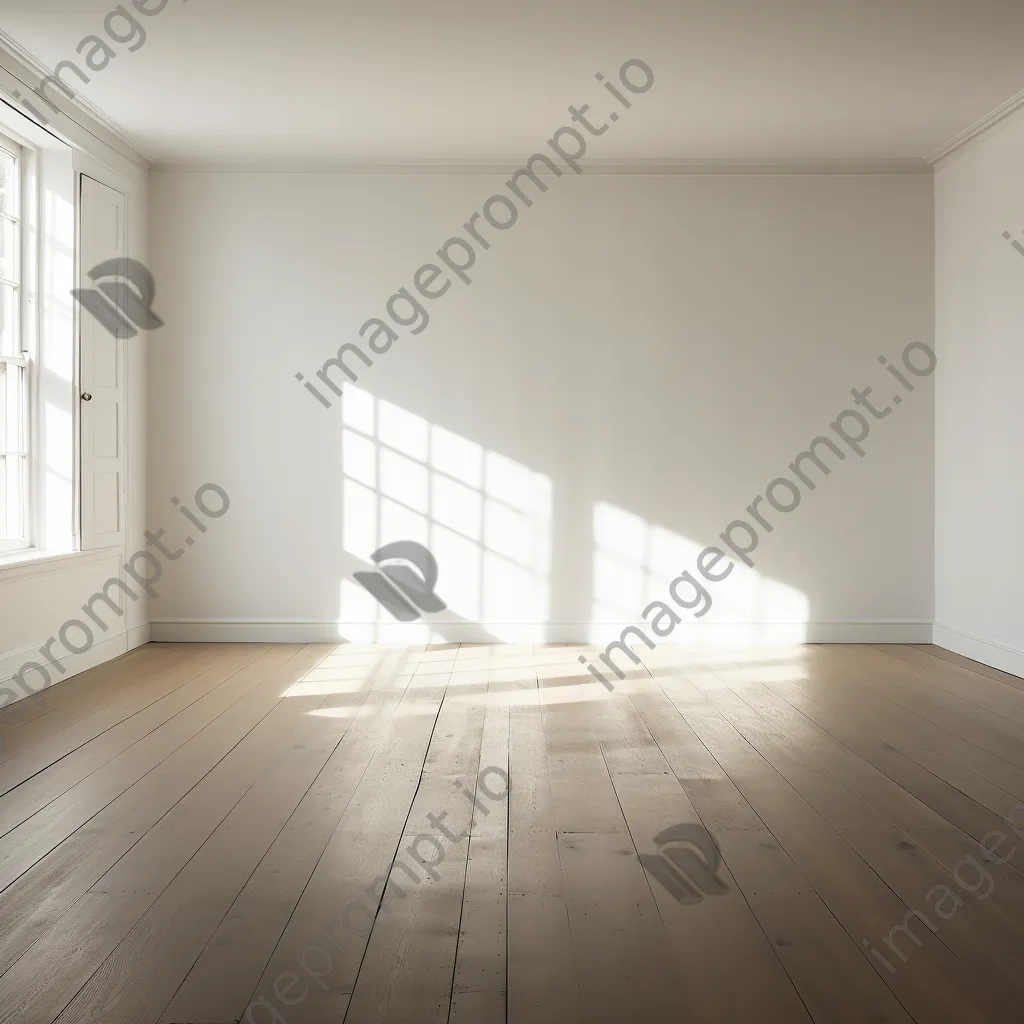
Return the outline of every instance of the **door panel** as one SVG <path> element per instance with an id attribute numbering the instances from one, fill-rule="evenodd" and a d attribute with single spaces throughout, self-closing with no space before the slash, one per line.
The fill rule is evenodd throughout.
<path id="1" fill-rule="evenodd" d="M 125 195 L 83 174 L 80 178 L 79 259 L 79 289 L 92 292 L 91 301 L 79 304 L 80 343 L 81 475 L 81 530 L 83 551 L 125 544 L 126 436 L 125 340 L 114 336 L 87 307 L 101 301 L 116 309 L 97 289 L 87 273 L 103 261 L 126 256 Z"/>

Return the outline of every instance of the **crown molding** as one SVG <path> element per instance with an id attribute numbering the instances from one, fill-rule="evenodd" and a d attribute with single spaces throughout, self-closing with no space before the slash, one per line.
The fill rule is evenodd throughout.
<path id="1" fill-rule="evenodd" d="M 863 160 L 822 160 L 818 159 L 764 160 L 588 159 L 578 161 L 585 173 L 607 175 L 685 176 L 690 175 L 929 175 L 933 170 L 926 161 L 919 159 Z M 283 173 L 339 173 L 373 175 L 390 174 L 459 174 L 504 175 L 523 165 L 527 157 L 511 157 L 501 160 L 415 160 L 386 162 L 342 159 L 297 162 L 266 160 L 240 161 L 156 162 L 151 169 L 157 173 Z M 550 176 L 551 170 L 537 164 L 537 173 Z"/>
<path id="2" fill-rule="evenodd" d="M 52 126 L 72 140 L 74 133 L 65 131 L 61 124 L 62 116 L 73 124 L 144 170 L 150 170 L 153 158 L 129 132 L 78 93 L 71 101 L 62 95 L 56 96 L 56 105 L 60 111 L 46 127 Z M 0 68 L 14 78 L 28 92 L 37 87 L 40 81 L 54 73 L 37 58 L 0 29 Z M 33 116 L 20 105 L 17 99 L 10 98 L 8 102 L 29 117 Z"/>
<path id="3" fill-rule="evenodd" d="M 1024 112 L 1024 90 L 1001 105 L 971 126 L 926 156 L 925 161 L 934 166 L 941 166 L 951 157 L 973 144 L 980 141 L 999 126 L 1003 126 L 1016 115 Z"/>

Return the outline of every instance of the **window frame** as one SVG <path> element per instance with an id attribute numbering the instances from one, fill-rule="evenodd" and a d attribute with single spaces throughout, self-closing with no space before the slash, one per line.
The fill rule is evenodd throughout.
<path id="1" fill-rule="evenodd" d="M 27 213 L 29 206 L 30 182 L 28 172 L 30 153 L 24 143 L 0 130 L 0 150 L 14 158 L 17 184 L 16 206 L 14 212 L 0 212 L 0 220 L 14 224 L 17 265 L 15 275 L 10 279 L 0 278 L 0 283 L 14 290 L 14 305 L 16 320 L 16 336 L 21 346 L 19 355 L 6 355 L 0 352 L 0 361 L 7 367 L 16 367 L 20 372 L 20 443 L 14 456 L 21 460 L 20 502 L 21 536 L 8 538 L 0 537 L 0 554 L 11 554 L 31 549 L 33 542 L 33 522 L 34 504 L 32 497 L 34 482 L 33 452 L 35 397 L 35 346 L 33 342 L 30 299 L 26 285 L 26 271 L 31 268 L 30 235 Z M 2 454 L 9 458 L 12 453 L 9 445 Z"/>

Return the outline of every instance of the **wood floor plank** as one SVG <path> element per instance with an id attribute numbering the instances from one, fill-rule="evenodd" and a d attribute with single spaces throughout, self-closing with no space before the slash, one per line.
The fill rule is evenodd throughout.
<path id="1" fill-rule="evenodd" d="M 769 1024 L 999 1024 L 1017 1016 L 1024 980 L 1024 681 L 928 646 L 657 647 L 608 692 L 578 662 L 601 652 L 588 645 L 150 645 L 53 688 L 53 701 L 0 712 L 0 784 L 0 1015 L 0 1024 L 616 1024 L 622 1020 L 763 1021 Z"/>
<path id="2" fill-rule="evenodd" d="M 171 687 L 164 696 L 82 745 L 0 797 L 0 837 L 39 810 L 183 711 L 207 697 L 215 688 L 228 682 L 230 676 L 226 675 L 221 683 L 213 684 L 210 672 L 201 672 L 184 684 Z M 231 665 L 243 665 L 256 659 L 240 653 L 238 660 L 225 663 Z"/>
<path id="3" fill-rule="evenodd" d="M 671 970 L 672 948 L 643 871 L 614 789 L 594 723 L 596 715 L 590 700 L 576 703 L 560 703 L 543 708 L 543 721 L 559 857 L 578 985 L 585 1020 L 598 1022 L 618 1020 L 628 1011 L 650 1020 L 672 1013 L 680 1004 L 681 990 Z"/>
<path id="4" fill-rule="evenodd" d="M 510 773 L 512 784 L 509 806 L 509 889 L 511 893 L 536 895 L 547 894 L 560 897 L 564 895 L 556 832 L 542 710 L 538 707 L 512 708 L 510 715 Z"/>
<path id="5" fill-rule="evenodd" d="M 816 702 L 794 689 L 786 689 L 774 684 L 747 684 L 742 687 L 742 696 L 765 717 L 778 721 L 812 751 L 825 736 L 833 738 L 878 772 L 891 780 L 895 788 L 878 806 L 891 812 L 889 820 L 896 824 L 912 825 L 920 813 L 914 809 L 909 820 L 902 811 L 915 807 L 904 798 L 909 796 L 931 810 L 941 821 L 925 818 L 939 828 L 943 822 L 948 822 L 980 842 L 990 831 L 1005 823 L 1003 818 L 954 787 L 857 723 L 852 716 Z M 1024 853 L 1020 853 L 1018 866 L 1024 869 Z"/>
<path id="6" fill-rule="evenodd" d="M 481 763 L 486 715 L 485 701 L 475 705 L 445 700 L 436 720 L 419 785 L 399 847 L 416 861 L 418 856 L 432 863 L 421 866 L 425 877 L 404 895 L 397 867 L 393 867 L 367 946 L 345 1018 L 347 1024 L 446 1022 L 450 1013 L 466 890 L 471 836 L 474 831 L 494 838 L 499 815 L 505 813 L 506 801 L 486 800 L 477 775 L 488 766 Z M 471 919 L 493 917 L 493 908 L 477 893 L 470 895 Z M 500 757 L 500 736 L 488 735 L 488 755 Z M 478 847 L 478 865 L 474 877 L 479 883 L 480 862 L 488 863 L 486 845 Z M 486 696 L 486 686 L 481 684 L 468 690 Z M 484 973 L 477 970 L 473 981 L 483 985 Z M 492 719 L 492 727 L 500 731 L 500 719 Z"/>
<path id="7" fill-rule="evenodd" d="M 257 659 L 259 651 L 237 651 L 225 661 L 220 662 L 203 674 L 213 687 L 198 706 L 194 706 L 158 728 L 146 743 L 132 746 L 9 831 L 0 840 L 0 889 L 4 888 L 153 769 L 175 750 L 194 736 L 209 721 L 210 705 L 222 710 L 229 705 L 248 677 L 237 675 Z"/>
<path id="8" fill-rule="evenodd" d="M 177 658 L 170 656 L 148 669 L 135 667 L 135 663 L 126 663 L 102 690 L 89 693 L 87 699 L 67 703 L 26 725 L 15 734 L 5 750 L 0 769 L 0 792 L 6 792 L 175 688 L 184 684 L 219 661 L 240 656 L 237 648 L 232 651 L 193 651 Z"/>
<path id="9" fill-rule="evenodd" d="M 274 723 L 279 735 L 267 738 L 264 753 L 269 760 L 277 752 L 272 771 L 265 768 L 258 778 L 107 957 L 58 1018 L 59 1024 L 73 1024 L 101 1020 L 114 1024 L 134 1024 L 141 1020 L 154 1020 L 160 1015 L 246 882 L 324 766 L 339 741 L 348 720 L 308 715 L 322 698 L 299 697 L 290 709 L 292 721 Z M 90 893 L 105 892 L 120 901 L 117 879 L 95 884 Z M 145 886 L 150 893 L 160 883 Z"/>
<path id="10" fill-rule="evenodd" d="M 648 870 L 648 881 L 665 928 L 675 950 L 675 968 L 688 1018 L 696 1024 L 756 1019 L 767 1024 L 795 1024 L 812 1020 L 774 949 L 728 869 L 726 862 L 711 873 L 720 881 L 725 892 L 696 890 L 697 900 L 683 904 Z M 636 849 L 653 859 L 662 856 L 653 836 L 683 824 L 707 831 L 673 774 L 642 775 L 630 773 L 612 776 Z M 735 984 L 735 964 L 743 963 L 743 985 Z"/>
<path id="11" fill-rule="evenodd" d="M 576 958 L 572 943 L 567 905 L 565 896 L 542 893 L 510 893 L 508 925 L 509 935 L 508 993 L 507 1008 L 509 1024 L 583 1024 L 583 1002 L 578 980 Z"/>
<path id="12" fill-rule="evenodd" d="M 696 888 L 696 902 L 681 903 L 648 869 L 649 882 L 667 931 L 677 953 L 677 965 L 689 1015 L 696 1022 L 752 1018 L 782 1022 L 811 1020 L 773 945 L 723 862 L 712 876 L 722 881 L 722 890 L 713 886 L 708 894 Z M 615 788 L 636 849 L 650 857 L 659 858 L 656 835 L 679 827 L 696 828 L 714 842 L 674 775 L 668 763 L 629 696 L 646 688 L 633 682 L 601 702 L 604 710 L 597 728 Z M 643 765 L 655 769 L 655 775 L 612 771 L 613 763 L 623 764 L 618 752 L 624 741 L 627 751 L 640 750 Z M 738 958 L 744 965 L 744 986 L 732 984 L 732 967 Z M 620 722 L 619 729 L 607 729 L 612 742 L 606 746 L 605 731 L 612 717 Z M 700 943 L 692 941 L 695 932 L 701 935 Z M 631 767 L 628 755 L 623 766 Z"/>
<path id="13" fill-rule="evenodd" d="M 813 758 L 787 733 L 780 732 L 728 686 L 714 687 L 705 679 L 699 685 L 720 713 L 787 782 L 822 817 L 910 908 L 931 909 L 925 896 L 940 886 L 967 898 L 969 891 L 958 884 L 954 874 L 943 867 L 940 856 L 930 860 L 873 806 L 885 804 L 890 781 L 859 774 L 856 759 L 845 758 L 840 747 L 818 749 Z M 935 935 L 959 958 L 971 964 L 979 980 L 1009 1003 L 1018 998 L 1016 988 L 1024 983 L 1024 933 L 999 913 L 993 903 L 972 898 L 961 903 L 958 912 L 936 926 Z M 919 837 L 925 851 L 931 846 L 930 836 L 948 834 L 941 820 L 916 804 L 901 811 L 906 828 Z"/>
<path id="14" fill-rule="evenodd" d="M 147 644 L 110 661 L 86 670 L 71 678 L 57 681 L 50 686 L 0 709 L 0 732 L 5 738 L 45 716 L 56 716 L 47 723 L 47 732 L 57 731 L 56 721 L 60 720 L 65 725 L 74 720 L 74 715 L 88 712 L 102 706 L 108 696 L 118 692 L 126 676 L 145 673 L 164 664 L 182 661 L 198 654 L 191 645 Z M 70 711 L 61 720 L 54 713 L 64 710 Z M 6 759 L 6 745 L 0 752 L 0 761 Z"/>
<path id="15" fill-rule="evenodd" d="M 424 776 L 399 845 L 399 856 L 413 858 L 416 852 L 424 859 L 422 879 L 414 885 L 397 866 L 391 870 L 381 906 L 368 941 L 345 1019 L 346 1024 L 439 1024 L 448 1020 L 466 879 L 469 830 L 474 807 L 461 791 L 473 778 L 432 774 Z M 427 816 L 434 815 L 457 841 L 446 838 Z"/>
<path id="16" fill-rule="evenodd" d="M 668 1019 L 685 1004 L 685 994 L 676 972 L 672 947 L 628 832 L 560 832 L 558 837 L 574 958 L 585 1020 L 599 1024 L 612 1024 L 631 1014 L 642 1020 Z"/>
<path id="17" fill-rule="evenodd" d="M 542 713 L 552 799 L 552 812 L 558 833 L 593 833 L 597 832 L 629 834 L 616 797 L 590 713 L 585 702 L 578 705 L 562 703 L 545 707 Z"/>
<path id="18" fill-rule="evenodd" d="M 911 650 L 926 654 L 935 661 L 942 661 L 970 669 L 972 671 L 1006 683 L 1018 690 L 1024 692 L 1024 681 L 1019 677 L 973 660 L 964 656 L 938 646 L 930 645 L 897 645 L 897 649 Z"/>
<path id="19" fill-rule="evenodd" d="M 358 711 L 331 758 L 232 905 L 160 1018 L 166 1024 L 204 1019 L 230 1021 L 241 1019 L 299 900 L 368 767 L 384 739 L 404 691 L 392 687 L 406 663 L 400 652 L 387 650 L 382 657 L 369 660 L 330 656 L 306 677 L 317 691 L 328 689 L 325 682 L 357 679 L 364 689 L 347 691 L 340 706 Z M 352 660 L 360 660 L 359 672 L 353 672 Z M 296 689 L 303 693 L 311 687 L 305 685 Z"/>
<path id="20" fill-rule="evenodd" d="M 715 712 L 705 713 L 690 707 L 683 715 L 718 761 L 812 885 L 855 942 L 888 934 L 892 927 L 903 922 L 912 908 L 902 902 L 870 867 L 787 782 L 780 777 L 728 722 Z M 994 992 L 974 980 L 973 974 L 930 932 L 922 928 L 921 948 L 889 976 L 880 975 L 912 1016 L 938 1022 L 984 1021 L 1009 1012 L 1003 991 Z"/>
<path id="21" fill-rule="evenodd" d="M 830 771 L 891 824 L 909 835 L 918 832 L 929 834 L 950 833 L 968 845 L 979 844 L 987 837 L 1014 832 L 1008 822 L 944 782 L 898 751 L 850 722 L 847 716 L 829 714 L 825 708 L 790 694 L 788 700 L 767 686 L 747 682 L 733 687 L 747 703 L 817 760 L 828 762 Z M 1002 852 L 1019 871 L 1024 870 L 1024 848 L 1006 847 Z"/>
<path id="22" fill-rule="evenodd" d="M 448 1024 L 506 1024 L 506 1000 L 504 992 L 484 991 L 456 993 L 453 997 Z"/>
<path id="23" fill-rule="evenodd" d="M 572 947 L 555 824 L 543 715 L 539 703 L 510 709 L 509 756 L 510 785 L 508 851 L 508 981 L 507 1012 L 509 1024 L 579 1024 L 584 1018 Z"/>
<path id="24" fill-rule="evenodd" d="M 842 677 L 829 674 L 806 682 L 773 681 L 772 687 L 785 695 L 807 696 L 838 710 L 895 750 L 899 751 L 936 776 L 1002 817 L 1009 813 L 1023 799 L 1017 794 L 1024 784 L 1020 769 L 900 705 L 867 688 L 862 688 L 855 682 L 843 683 Z"/>
<path id="25" fill-rule="evenodd" d="M 299 703 L 276 700 L 270 713 L 262 714 L 222 760 L 193 788 L 49 929 L 0 978 L 0 1020 L 8 1011 L 27 1024 L 51 1024 L 214 831 L 268 768 L 268 750 L 272 761 L 289 739 L 288 730 L 280 728 L 291 715 L 301 715 L 305 709 Z M 43 985 L 35 976 L 39 966 L 45 967 Z M 315 706 L 316 698 L 299 698 Z"/>
<path id="26" fill-rule="evenodd" d="M 854 682 L 869 688 L 916 715 L 1018 768 L 1024 768 L 1024 746 L 1017 734 L 1024 723 L 1024 711 L 1011 698 L 1010 691 L 997 697 L 985 697 L 975 688 L 964 687 L 934 673 L 927 674 L 908 664 L 897 671 L 892 666 L 899 660 L 868 647 L 855 662 L 859 667 Z M 850 651 L 841 647 L 833 650 L 830 656 L 841 664 L 850 664 Z"/>
<path id="27" fill-rule="evenodd" d="M 508 838 L 509 826 L 509 745 L 510 715 L 508 707 L 487 703 L 480 747 L 479 773 L 474 781 L 474 811 L 471 823 L 464 891 L 452 990 L 451 1018 L 465 1017 L 471 1007 L 477 1008 L 491 1020 L 504 1024 L 507 995 Z M 489 689 L 481 695 L 486 700 L 490 693 Z"/>
<path id="28" fill-rule="evenodd" d="M 1012 708 L 1020 706 L 1019 699 L 1022 692 L 1020 679 L 965 659 L 955 660 L 956 656 L 941 658 L 930 652 L 941 650 L 933 647 L 926 650 L 906 645 L 872 645 L 872 649 L 885 656 L 907 663 L 917 669 L 912 678 L 924 679 L 935 685 L 946 684 L 951 691 L 963 695 L 970 701 L 979 692 L 995 700 L 1004 701 Z"/>
<path id="29" fill-rule="evenodd" d="M 285 646 L 268 652 L 236 676 L 239 685 L 250 685 L 247 702 L 235 704 L 207 724 L 183 745 L 37 862 L 0 894 L 0 917 L 11 923 L 0 934 L 0 984 L 3 972 L 61 917 L 76 901 L 220 763 L 247 734 L 281 702 L 281 690 L 323 656 L 317 649 L 300 653 L 300 648 Z"/>
<path id="30" fill-rule="evenodd" d="M 289 1024 L 332 1024 L 344 1017 L 381 899 L 381 891 L 403 846 L 401 842 L 422 777 L 422 769 L 444 693 L 429 691 L 406 691 L 388 733 L 368 767 L 299 900 L 250 1001 L 274 999 L 274 987 L 281 977 L 300 971 L 308 992 L 300 1003 L 288 1010 Z M 417 886 L 424 873 L 406 854 L 398 859 L 410 867 L 410 875 L 398 874 L 407 886 Z"/>
<path id="31" fill-rule="evenodd" d="M 785 848 L 781 845 L 720 764 L 664 693 L 652 684 L 631 697 L 703 823 L 712 834 L 734 879 L 772 944 L 816 1024 L 850 1024 L 870 1019 L 909 1024 L 912 1018 L 834 916 Z"/>

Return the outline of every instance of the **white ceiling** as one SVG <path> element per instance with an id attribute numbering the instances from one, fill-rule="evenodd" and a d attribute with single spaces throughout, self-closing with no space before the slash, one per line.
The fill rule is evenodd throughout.
<path id="1" fill-rule="evenodd" d="M 613 80 L 622 61 L 639 57 L 655 70 L 656 84 L 605 134 L 590 141 L 591 157 L 618 160 L 897 160 L 923 157 L 1024 89 L 1024 2 L 1018 0 L 507 0 L 170 0 L 164 11 L 143 21 L 149 38 L 135 53 L 115 42 L 116 58 L 80 92 L 135 139 L 158 163 L 367 161 L 374 163 L 521 159 L 542 146 L 557 126 L 567 123 L 567 105 L 590 103 L 598 116 L 615 109 L 615 102 L 592 77 L 599 70 Z M 78 41 L 101 28 L 115 0 L 0 0 L 0 29 L 47 67 L 75 56 Z"/>

